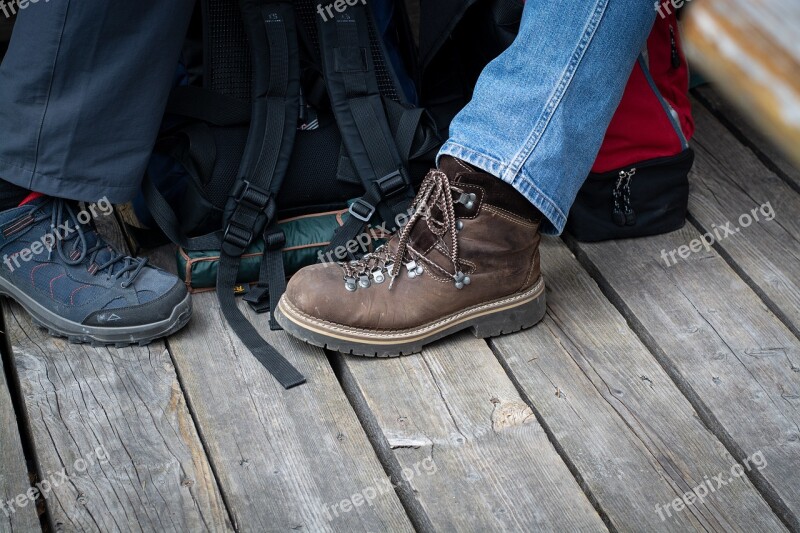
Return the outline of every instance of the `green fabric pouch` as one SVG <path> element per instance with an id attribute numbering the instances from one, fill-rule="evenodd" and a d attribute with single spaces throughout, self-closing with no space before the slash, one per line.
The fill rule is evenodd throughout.
<path id="1" fill-rule="evenodd" d="M 318 255 L 327 248 L 335 231 L 341 226 L 348 215 L 347 209 L 298 217 L 279 221 L 278 225 L 286 234 L 286 247 L 282 250 L 287 277 L 304 267 L 316 263 L 319 259 Z M 220 258 L 220 251 L 196 251 L 188 252 L 178 247 L 177 255 L 178 274 L 192 291 L 213 290 L 216 286 L 217 271 Z M 243 285 L 258 282 L 260 266 L 264 245 L 263 240 L 259 239 L 243 254 L 237 282 Z"/>

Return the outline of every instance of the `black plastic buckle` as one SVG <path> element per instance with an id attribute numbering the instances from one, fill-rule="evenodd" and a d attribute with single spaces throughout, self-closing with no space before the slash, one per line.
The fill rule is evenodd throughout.
<path id="1" fill-rule="evenodd" d="M 268 191 L 253 185 L 248 180 L 243 180 L 238 183 L 233 195 L 235 196 L 237 205 L 243 204 L 257 210 L 262 210 L 266 208 L 270 202 L 272 194 Z"/>
<path id="2" fill-rule="evenodd" d="M 227 255 L 236 257 L 241 256 L 250 245 L 258 232 L 270 223 L 276 212 L 275 200 L 270 192 L 253 185 L 248 180 L 243 180 L 237 184 L 233 194 L 235 206 L 230 217 L 222 239 L 222 249 Z"/>
<path id="3" fill-rule="evenodd" d="M 395 171 L 377 180 L 376 183 L 382 199 L 390 198 L 408 190 L 411 185 L 410 179 L 406 175 L 402 168 Z"/>
<path id="4" fill-rule="evenodd" d="M 227 254 L 231 256 L 241 256 L 251 243 L 253 238 L 253 232 L 247 228 L 243 228 L 231 222 L 226 228 L 222 240 L 222 247 Z"/>
<path id="5" fill-rule="evenodd" d="M 361 221 L 367 223 L 370 221 L 376 210 L 376 207 L 362 199 L 358 199 L 349 207 L 349 212 L 352 216 Z"/>

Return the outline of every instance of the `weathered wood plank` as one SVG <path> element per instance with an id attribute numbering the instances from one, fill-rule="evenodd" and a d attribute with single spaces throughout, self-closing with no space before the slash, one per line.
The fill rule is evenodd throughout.
<path id="1" fill-rule="evenodd" d="M 704 86 L 692 90 L 700 104 L 696 100 L 693 106 L 696 110 L 698 105 L 702 105 L 710 110 L 719 121 L 728 129 L 735 133 L 737 139 L 743 144 L 751 148 L 766 166 L 780 175 L 796 189 L 800 191 L 800 168 L 791 162 L 779 148 L 752 125 L 748 119 L 715 89 L 711 86 Z"/>
<path id="2" fill-rule="evenodd" d="M 704 232 L 716 233 L 719 248 L 732 260 L 736 268 L 768 301 L 772 310 L 781 316 L 795 333 L 800 337 L 800 194 L 763 165 L 753 153 L 741 145 L 730 132 L 702 106 L 696 106 L 695 115 L 698 130 L 694 140 L 697 155 L 691 179 L 690 200 L 690 214 Z M 732 234 L 722 229 L 729 223 Z"/>
<path id="3" fill-rule="evenodd" d="M 606 530 L 605 525 L 552 445 L 530 408 L 521 398 L 485 342 L 464 334 L 433 345 L 417 355 L 387 361 L 339 356 L 345 385 L 362 419 L 392 469 L 407 508 L 427 526 L 438 531 L 532 531 L 545 530 L 590 531 Z"/>
<path id="4" fill-rule="evenodd" d="M 195 294 L 195 316 L 187 328 L 171 338 L 168 342 L 238 528 L 247 531 L 284 531 L 294 529 L 316 531 L 411 531 L 412 527 L 394 491 L 384 491 L 368 505 L 363 502 L 336 517 L 330 507 L 372 488 L 384 486 L 386 475 L 322 351 L 290 338 L 285 333 L 269 331 L 266 315 L 253 315 L 245 302 L 239 304 L 262 334 L 308 378 L 308 383 L 288 391 L 284 390 L 237 339 L 222 318 L 215 293 Z"/>
<path id="5" fill-rule="evenodd" d="M 70 344 L 62 339 L 55 339 L 33 324 L 27 313 L 14 303 L 8 302 L 3 306 L 5 325 L 13 351 L 13 359 L 25 405 L 25 414 L 35 442 L 40 480 L 51 482 L 52 486 L 45 499 L 53 528 L 86 531 L 143 531 L 232 530 L 228 514 L 182 393 L 174 368 L 164 344 L 159 342 L 143 348 L 109 349 Z M 121 232 L 112 217 L 103 217 L 99 222 L 112 241 L 121 241 Z"/>
<path id="6" fill-rule="evenodd" d="M 672 250 L 701 236 L 694 228 L 688 226 L 680 231 L 658 237 L 593 244 L 574 244 L 581 261 L 592 272 L 605 292 L 690 401 L 701 418 L 739 462 L 760 453 L 768 465 L 761 470 L 753 469 L 747 474 L 771 506 L 791 528 L 800 528 L 800 486 L 796 476 L 800 463 L 800 416 L 797 409 L 797 399 L 800 395 L 800 341 L 765 306 L 759 298 L 715 251 L 696 253 L 670 267 L 665 265 L 661 256 L 663 250 Z"/>
<path id="7" fill-rule="evenodd" d="M 194 295 L 194 316 L 187 328 L 167 341 L 238 530 L 243 531 L 413 531 L 412 526 L 369 441 L 322 351 L 290 338 L 286 333 L 269 331 L 267 315 L 255 315 L 242 300 L 239 305 L 259 331 L 307 377 L 308 383 L 288 391 L 284 390 L 241 343 L 225 322 L 214 292 Z M 147 254 L 153 263 L 175 272 L 175 252 L 171 247 L 162 247 Z M 130 209 L 120 209 L 119 213 L 128 223 L 137 224 Z M 348 511 L 341 511 L 342 502 L 350 500 Z M 368 503 L 362 496 L 372 496 L 373 490 L 377 493 Z"/>
<path id="8" fill-rule="evenodd" d="M 719 87 L 771 137 L 796 162 L 800 164 L 800 79 L 800 49 L 797 45 L 797 28 L 800 23 L 800 5 L 794 0 L 697 0 L 691 7 L 684 22 L 686 36 L 687 52 L 692 62 L 719 83 Z"/>
<path id="9" fill-rule="evenodd" d="M 12 338 L 15 364 L 19 374 L 28 418 L 36 445 L 41 479 L 51 481 L 53 488 L 46 500 L 54 527 L 85 531 L 143 530 L 147 531 L 231 530 L 227 513 L 208 462 L 188 411 L 167 351 L 158 342 L 147 348 L 102 349 L 70 344 L 63 340 L 54 339 L 31 323 L 29 316 L 15 304 L 5 305 L 6 326 Z M 70 479 L 64 482 L 61 472 Z"/>
<path id="10" fill-rule="evenodd" d="M 16 497 L 26 495 L 31 486 L 22 447 L 22 442 L 18 429 L 18 423 L 7 384 L 2 360 L 0 358 L 0 532 L 26 532 L 40 529 L 39 521 L 36 510 L 36 504 L 23 497 L 20 502 L 24 507 L 17 504 Z"/>
<path id="11" fill-rule="evenodd" d="M 528 400 L 535 408 L 617 531 L 733 531 L 777 531 L 786 530 L 748 479 L 742 477 L 684 508 L 684 502 L 673 508 L 671 502 L 705 483 L 705 479 L 724 472 L 726 481 L 735 462 L 715 436 L 700 421 L 694 409 L 562 242 L 545 238 L 542 247 L 543 269 L 548 289 L 548 313 L 541 327 L 491 340 L 492 345 Z M 709 491 L 706 487 L 697 489 L 702 496 Z"/>

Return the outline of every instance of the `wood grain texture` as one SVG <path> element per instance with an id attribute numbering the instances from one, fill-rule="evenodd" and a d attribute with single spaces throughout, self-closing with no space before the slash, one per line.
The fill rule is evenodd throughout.
<path id="1" fill-rule="evenodd" d="M 288 391 L 283 389 L 240 342 L 222 317 L 215 292 L 193 295 L 194 315 L 187 328 L 167 341 L 187 395 L 239 531 L 413 531 L 412 526 L 393 488 L 322 351 L 290 338 L 286 333 L 269 331 L 267 315 L 255 315 L 241 299 L 240 307 L 261 333 L 307 377 L 308 383 Z M 166 246 L 144 252 L 154 264 L 175 272 L 175 248 Z M 118 211 L 125 221 L 137 225 L 131 209 L 123 208 Z M 379 493 L 368 504 L 363 498 L 374 490 Z M 342 501 L 351 500 L 347 511 L 342 511 Z"/>
<path id="2" fill-rule="evenodd" d="M 800 168 L 787 157 L 782 150 L 756 128 L 751 121 L 744 115 L 727 99 L 711 86 L 706 85 L 697 88 L 692 91 L 697 98 L 692 104 L 696 111 L 698 105 L 702 105 L 711 111 L 717 119 L 730 131 L 735 134 L 738 141 L 751 148 L 761 161 L 766 166 L 781 176 L 796 190 L 800 191 Z"/>
<path id="3" fill-rule="evenodd" d="M 382 451 L 393 472 L 410 513 L 428 528 L 439 531 L 536 531 L 540 530 L 595 531 L 606 530 L 605 525 L 550 442 L 531 409 L 522 399 L 485 342 L 465 333 L 427 347 L 422 354 L 397 359 L 379 360 L 340 356 L 343 381 L 366 427 L 371 428 L 373 440 Z M 433 465 L 432 472 L 403 476 L 403 472 L 415 472 L 424 464 Z"/>
<path id="4" fill-rule="evenodd" d="M 800 414 L 797 409 L 800 396 L 800 342 L 775 316 L 715 251 L 694 254 L 670 267 L 666 266 L 661 257 L 662 250 L 672 250 L 700 236 L 696 230 L 688 226 L 682 230 L 658 237 L 593 244 L 575 244 L 579 257 L 599 281 L 605 293 L 618 308 L 693 405 L 698 414 L 739 462 L 760 452 L 768 464 L 763 470 L 752 469 L 748 475 L 773 509 L 793 528 L 800 528 L 800 485 L 795 474 L 800 466 Z"/>
<path id="5" fill-rule="evenodd" d="M 800 163 L 800 49 L 797 45 L 797 29 L 800 24 L 800 4 L 793 0 L 696 0 L 692 5 L 684 24 L 688 54 L 691 61 L 716 81 L 721 89 L 769 135 L 796 163 Z"/>
<path id="6" fill-rule="evenodd" d="M 548 290 L 548 313 L 540 327 L 491 340 L 494 349 L 573 465 L 617 531 L 779 531 L 786 530 L 748 479 L 742 477 L 680 511 L 670 506 L 671 502 L 704 483 L 705 479 L 724 472 L 726 480 L 735 461 L 715 436 L 701 423 L 694 409 L 562 242 L 545 238 L 542 247 L 543 270 Z"/>
<path id="7" fill-rule="evenodd" d="M 231 530 L 228 517 L 212 472 L 186 406 L 170 358 L 163 345 L 157 343 L 145 348 L 103 349 L 71 344 L 62 339 L 54 339 L 32 323 L 28 315 L 15 303 L 3 307 L 7 327 L 13 343 L 14 362 L 20 378 L 28 419 L 36 445 L 40 479 L 59 483 L 62 471 L 70 478 L 49 492 L 46 502 L 55 529 L 87 531 L 160 531 Z M 107 461 L 94 460 L 99 456 L 108 457 Z M 80 459 L 95 463 L 84 466 Z"/>
<path id="8" fill-rule="evenodd" d="M 231 509 L 237 528 L 243 531 L 412 531 L 411 525 L 393 489 L 384 491 L 368 505 L 364 503 L 336 516 L 330 508 L 372 487 L 384 487 L 387 477 L 343 392 L 323 352 L 291 338 L 283 332 L 270 332 L 266 315 L 251 314 L 246 303 L 239 301 L 241 307 L 262 334 L 308 378 L 307 384 L 285 391 L 239 341 L 224 321 L 214 292 L 194 296 L 195 315 L 187 328 L 169 339 L 169 345 Z"/>
<path id="9" fill-rule="evenodd" d="M 25 506 L 21 507 L 14 503 L 10 506 L 6 503 L 26 493 L 31 487 L 25 458 L 23 453 L 22 442 L 18 429 L 18 423 L 7 384 L 2 361 L 0 359 L 0 532 L 26 532 L 39 530 L 40 526 L 35 504 L 23 499 Z"/>
<path id="10" fill-rule="evenodd" d="M 735 233 L 717 241 L 722 253 L 730 257 L 736 268 L 769 301 L 772 309 L 784 319 L 795 333 L 800 337 L 800 194 L 763 165 L 755 155 L 743 146 L 703 106 L 695 106 L 695 119 L 698 128 L 694 141 L 697 156 L 690 180 L 690 214 L 704 232 L 716 232 L 719 237 L 727 233 L 718 228 L 728 225 Z"/>
<path id="11" fill-rule="evenodd" d="M 54 338 L 33 324 L 28 314 L 12 301 L 3 305 L 5 324 L 13 351 L 13 359 L 25 405 L 25 414 L 35 442 L 39 479 L 53 481 L 54 488 L 45 499 L 54 530 L 99 531 L 228 531 L 232 529 L 219 489 L 188 409 L 169 355 L 162 341 L 146 347 L 116 348 L 94 348 Z M 121 243 L 121 232 L 112 217 L 103 217 L 97 222 L 111 242 Z M 61 472 L 70 478 L 64 481 Z"/>

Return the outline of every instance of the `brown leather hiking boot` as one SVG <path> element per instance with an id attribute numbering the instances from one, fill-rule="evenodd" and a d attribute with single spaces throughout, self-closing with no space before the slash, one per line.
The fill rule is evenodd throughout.
<path id="1" fill-rule="evenodd" d="M 540 272 L 539 251 L 541 214 L 521 195 L 501 180 L 467 166 L 456 158 L 444 157 L 439 170 L 432 170 L 423 182 L 414 203 L 415 210 L 410 220 L 381 248 L 357 262 L 314 265 L 303 269 L 292 278 L 276 310 L 276 319 L 287 332 L 311 344 L 354 355 L 387 357 L 419 352 L 427 344 L 469 327 L 481 338 L 512 332 L 535 325 L 545 314 L 544 284 Z"/>

